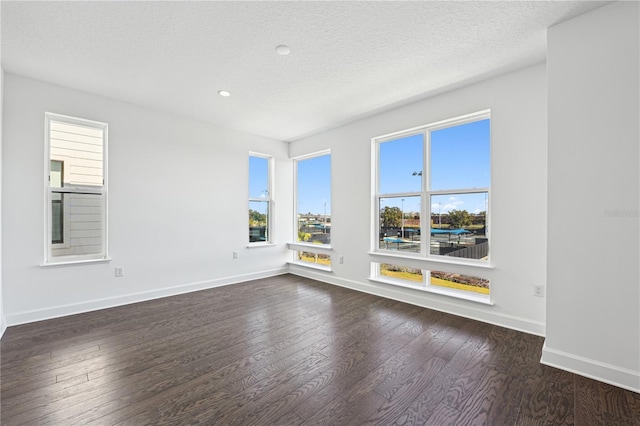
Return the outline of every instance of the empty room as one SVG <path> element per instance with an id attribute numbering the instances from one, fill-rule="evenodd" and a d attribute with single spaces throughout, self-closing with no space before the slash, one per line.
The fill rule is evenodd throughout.
<path id="1" fill-rule="evenodd" d="M 640 425 L 640 3 L 635 1 L 410 1 L 160 1 L 36 2 L 0 1 L 0 424 L 5 425 L 528 425 Z"/>

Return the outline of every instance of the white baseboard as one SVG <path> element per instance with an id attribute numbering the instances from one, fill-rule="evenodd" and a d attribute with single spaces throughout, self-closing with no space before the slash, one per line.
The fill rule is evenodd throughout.
<path id="1" fill-rule="evenodd" d="M 615 386 L 638 393 L 640 393 L 640 371 L 634 371 L 606 363 L 576 355 L 555 349 L 549 348 L 545 342 L 542 353 L 541 363 L 553 367 L 557 368 Z"/>
<path id="2" fill-rule="evenodd" d="M 11 326 L 44 320 L 130 304 L 212 288 L 280 275 L 287 273 L 289 268 L 285 266 L 276 269 L 235 276 L 179 285 L 160 289 L 89 301 L 73 304 L 64 305 L 43 309 L 15 313 L 7 315 L 6 324 Z"/>
<path id="3" fill-rule="evenodd" d="M 453 299 L 448 296 L 429 293 L 417 292 L 394 287 L 390 285 L 377 285 L 338 278 L 330 273 L 324 273 L 307 268 L 290 265 L 290 273 L 366 293 L 395 300 L 406 303 L 479 321 L 527 333 L 545 337 L 545 324 L 518 317 L 497 313 L 488 312 L 488 310 L 475 308 L 474 302 L 468 302 L 463 300 Z"/>

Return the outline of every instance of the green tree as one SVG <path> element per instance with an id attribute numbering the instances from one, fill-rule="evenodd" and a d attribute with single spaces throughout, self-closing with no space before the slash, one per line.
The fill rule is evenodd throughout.
<path id="1" fill-rule="evenodd" d="M 311 234 L 306 232 L 298 231 L 298 241 L 306 242 L 311 238 Z"/>
<path id="2" fill-rule="evenodd" d="M 388 206 L 381 210 L 382 226 L 385 227 L 400 227 L 402 222 L 402 212 L 400 208 L 396 207 L 388 207 Z"/>
<path id="3" fill-rule="evenodd" d="M 484 225 L 486 222 L 486 213 L 485 211 L 481 211 L 481 212 L 471 215 L 471 218 L 474 225 L 476 224 L 480 224 Z"/>
<path id="4" fill-rule="evenodd" d="M 464 227 L 468 226 L 472 224 L 471 215 L 465 210 L 451 210 L 448 215 L 448 221 L 452 229 L 460 229 Z"/>
<path id="5" fill-rule="evenodd" d="M 254 227 L 261 226 L 266 226 L 267 217 L 266 215 L 252 209 L 249 209 L 249 225 Z"/>

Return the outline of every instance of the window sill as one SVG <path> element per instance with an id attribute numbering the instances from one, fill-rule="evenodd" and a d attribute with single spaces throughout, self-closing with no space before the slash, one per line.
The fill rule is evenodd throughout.
<path id="1" fill-rule="evenodd" d="M 398 280 L 392 280 L 379 277 L 370 277 L 368 281 L 399 287 L 406 288 L 423 292 L 442 295 L 468 301 L 493 306 L 494 304 L 491 300 L 491 296 L 489 295 L 477 294 L 453 289 L 441 288 L 437 286 L 422 286 L 403 283 Z"/>
<path id="2" fill-rule="evenodd" d="M 247 246 L 248 249 L 256 248 L 271 247 L 275 247 L 277 244 L 273 242 L 257 242 L 255 243 L 249 243 Z"/>
<path id="3" fill-rule="evenodd" d="M 487 262 L 479 261 L 471 259 L 461 260 L 458 258 L 441 258 L 433 256 L 431 257 L 426 257 L 416 253 L 415 255 L 405 254 L 398 254 L 390 252 L 380 251 L 367 252 L 370 256 L 374 256 L 391 259 L 408 259 L 427 263 L 442 264 L 454 265 L 486 269 L 494 269 L 494 266 Z"/>
<path id="4" fill-rule="evenodd" d="M 332 272 L 332 268 L 329 266 L 304 262 L 289 261 L 288 264 L 302 267 L 312 269 L 319 270 L 327 272 Z"/>
<path id="5" fill-rule="evenodd" d="M 40 264 L 41 267 L 49 267 L 66 266 L 86 264 L 101 263 L 108 263 L 112 261 L 112 259 L 108 257 L 107 258 L 93 259 L 75 260 L 71 260 L 56 262 L 51 262 Z"/>
<path id="6" fill-rule="evenodd" d="M 332 252 L 332 246 L 323 244 L 301 243 L 286 243 L 289 250 L 305 251 L 317 253 L 328 253 Z"/>

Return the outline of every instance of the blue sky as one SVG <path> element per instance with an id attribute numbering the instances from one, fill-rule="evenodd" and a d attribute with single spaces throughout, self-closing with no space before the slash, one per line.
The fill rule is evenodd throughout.
<path id="1" fill-rule="evenodd" d="M 260 157 L 250 156 L 249 159 L 249 198 L 266 198 L 268 189 L 268 159 Z"/>
<path id="2" fill-rule="evenodd" d="M 325 203 L 326 205 L 326 214 L 331 215 L 331 156 L 329 154 L 321 156 L 297 161 L 298 191 L 297 195 L 298 205 L 298 213 L 304 214 L 308 213 L 321 214 L 325 214 Z"/>

